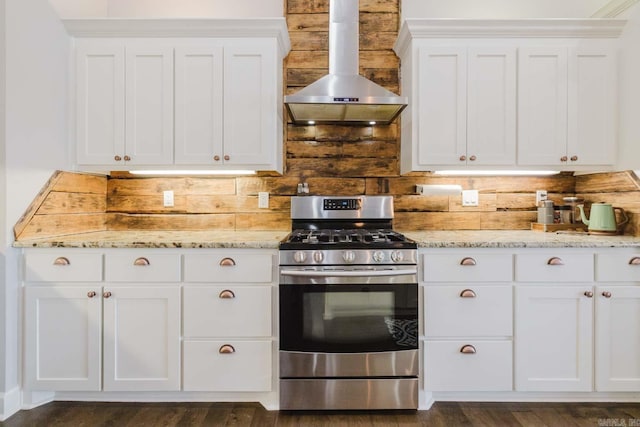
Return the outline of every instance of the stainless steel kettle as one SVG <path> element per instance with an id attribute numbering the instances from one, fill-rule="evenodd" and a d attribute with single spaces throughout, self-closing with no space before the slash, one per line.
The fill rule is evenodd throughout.
<path id="1" fill-rule="evenodd" d="M 586 218 L 582 204 L 577 206 L 580 211 L 581 218 L 584 224 L 588 225 L 588 231 L 594 233 L 613 234 L 617 234 L 621 229 L 629 220 L 623 208 L 614 207 L 610 204 L 601 202 L 591 204 L 590 218 Z M 621 222 L 617 222 L 615 211 L 619 211 L 622 219 Z"/>

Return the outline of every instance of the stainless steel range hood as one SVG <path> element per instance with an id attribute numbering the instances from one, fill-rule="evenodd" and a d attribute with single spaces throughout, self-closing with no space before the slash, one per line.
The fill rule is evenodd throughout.
<path id="1" fill-rule="evenodd" d="M 377 84 L 359 75 L 359 0 L 330 0 L 329 13 L 329 74 L 321 78 L 293 95 L 285 96 L 284 101 L 293 122 L 297 124 L 322 123 L 365 124 L 390 124 L 407 105 L 407 98 L 396 95 Z"/>

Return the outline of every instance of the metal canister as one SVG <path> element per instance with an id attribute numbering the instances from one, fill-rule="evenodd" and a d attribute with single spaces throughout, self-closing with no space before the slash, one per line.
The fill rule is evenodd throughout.
<path id="1" fill-rule="evenodd" d="M 553 201 L 549 200 L 541 201 L 541 205 L 538 207 L 537 214 L 537 222 L 541 224 L 554 224 L 554 208 Z"/>

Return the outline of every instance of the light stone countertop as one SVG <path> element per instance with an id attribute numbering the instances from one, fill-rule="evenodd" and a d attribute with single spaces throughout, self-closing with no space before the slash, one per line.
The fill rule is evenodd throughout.
<path id="1" fill-rule="evenodd" d="M 212 230 L 208 231 L 107 231 L 77 234 L 36 239 L 22 240 L 14 242 L 12 246 L 25 248 L 29 247 L 46 248 L 60 247 L 71 248 L 243 248 L 266 249 L 277 249 L 280 240 L 284 238 L 288 233 L 287 231 L 227 231 Z"/>
<path id="2" fill-rule="evenodd" d="M 108 231 L 16 241 L 12 246 L 23 248 L 52 248 L 56 247 L 75 248 L 238 248 L 277 249 L 279 241 L 286 237 L 288 231 Z M 553 248 L 566 247 L 587 248 L 610 247 L 640 247 L 640 237 L 628 236 L 611 236 L 546 232 L 540 232 L 525 230 L 503 231 L 431 231 L 397 230 L 417 242 L 419 248 Z"/>
<path id="3" fill-rule="evenodd" d="M 585 233 L 542 232 L 526 230 L 520 230 L 506 231 L 502 230 L 436 231 L 407 231 L 398 230 L 418 243 L 418 248 L 564 248 L 635 247 L 640 247 L 640 237 L 621 235 L 592 235 Z"/>

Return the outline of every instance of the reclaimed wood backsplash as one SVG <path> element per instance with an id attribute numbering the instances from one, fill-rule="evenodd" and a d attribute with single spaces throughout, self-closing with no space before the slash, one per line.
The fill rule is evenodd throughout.
<path id="1" fill-rule="evenodd" d="M 283 176 L 231 177 L 222 178 L 206 177 L 139 178 L 125 173 L 112 173 L 109 178 L 57 172 L 16 227 L 16 236 L 23 238 L 88 231 L 142 229 L 175 230 L 217 229 L 224 230 L 290 230 L 290 196 L 295 195 L 298 182 L 308 182 L 311 194 L 332 195 L 389 194 L 395 197 L 395 227 L 405 230 L 530 229 L 531 222 L 536 221 L 535 190 L 547 190 L 551 199 L 561 205 L 562 197 L 577 194 L 588 201 L 608 201 L 627 210 L 632 218 L 626 233 L 640 235 L 640 188 L 634 173 L 624 172 L 573 176 L 570 172 L 548 177 L 444 177 L 426 173 L 413 173 L 401 176 L 399 172 L 399 125 L 363 127 L 333 125 L 297 126 L 287 123 L 285 134 L 285 172 Z M 289 95 L 328 73 L 328 0 L 285 0 L 285 8 L 292 48 L 284 64 L 285 90 Z M 399 0 L 360 0 L 360 73 L 393 92 L 400 93 L 399 62 L 392 49 L 399 27 Z M 477 189 L 480 194 L 479 207 L 462 207 L 460 197 L 426 197 L 415 194 L 415 184 L 459 184 L 464 189 Z M 258 209 L 258 191 L 270 192 L 269 209 Z M 164 190 L 174 190 L 175 206 L 167 209 L 162 204 Z"/>
<path id="2" fill-rule="evenodd" d="M 631 170 L 626 172 L 606 173 L 601 173 L 576 176 L 576 186 L 575 191 L 577 196 L 584 198 L 586 202 L 603 202 L 610 203 L 615 207 L 623 208 L 629 218 L 629 222 L 626 226 L 624 232 L 631 235 L 640 236 L 640 180 Z"/>
<path id="3" fill-rule="evenodd" d="M 88 174 L 55 171 L 51 177 L 37 195 L 14 227 L 15 240 L 63 235 L 106 230 L 107 177 L 103 176 Z"/>

